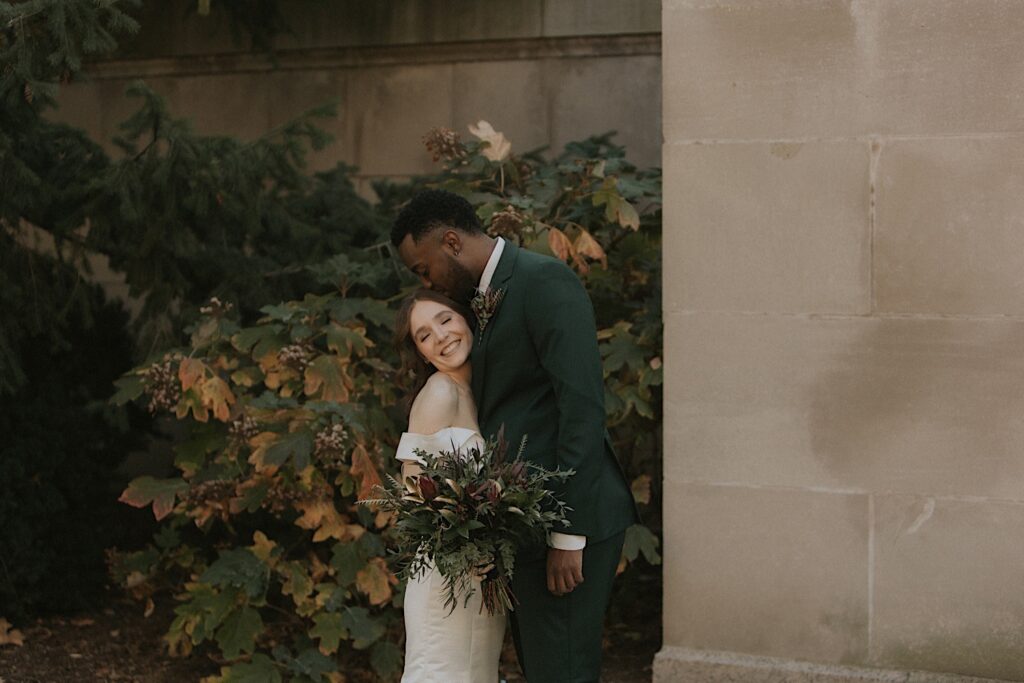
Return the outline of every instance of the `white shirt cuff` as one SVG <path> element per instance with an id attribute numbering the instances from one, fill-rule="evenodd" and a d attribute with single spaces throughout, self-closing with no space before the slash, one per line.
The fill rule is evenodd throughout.
<path id="1" fill-rule="evenodd" d="M 561 533 L 559 532 L 549 532 L 548 545 L 553 548 L 561 550 L 572 551 L 583 550 L 586 546 L 586 536 Z"/>

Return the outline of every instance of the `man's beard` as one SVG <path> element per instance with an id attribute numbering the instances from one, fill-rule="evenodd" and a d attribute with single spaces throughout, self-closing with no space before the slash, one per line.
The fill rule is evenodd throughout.
<path id="1" fill-rule="evenodd" d="M 449 267 L 449 281 L 451 288 L 448 294 L 450 298 L 457 302 L 468 305 L 476 293 L 478 281 L 478 278 L 474 278 L 468 269 L 452 256 L 448 255 Z"/>

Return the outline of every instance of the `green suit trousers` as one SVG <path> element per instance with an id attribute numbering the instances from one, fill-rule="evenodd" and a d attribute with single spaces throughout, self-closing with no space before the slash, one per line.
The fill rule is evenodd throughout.
<path id="1" fill-rule="evenodd" d="M 623 545 L 624 531 L 605 540 L 587 545 L 583 552 L 583 582 L 567 595 L 559 597 L 548 592 L 546 578 L 546 557 L 524 559 L 516 564 L 512 587 L 519 604 L 512 613 L 512 631 L 520 664 L 528 683 L 598 683 L 601 669 L 603 623 Z"/>

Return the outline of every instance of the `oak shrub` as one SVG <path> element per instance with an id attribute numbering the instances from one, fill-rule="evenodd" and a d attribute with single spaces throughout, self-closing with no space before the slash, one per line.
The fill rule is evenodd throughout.
<path id="1" fill-rule="evenodd" d="M 119 380 L 115 403 L 136 401 L 177 422 L 186 435 L 176 446 L 174 478 L 136 478 L 122 494 L 122 502 L 151 508 L 163 525 L 149 546 L 137 552 L 110 552 L 112 575 L 139 600 L 148 601 L 159 591 L 171 591 L 179 601 L 166 640 L 171 652 L 185 656 L 198 647 L 224 664 L 212 681 L 331 681 L 394 678 L 401 668 L 402 590 L 387 562 L 390 516 L 355 502 L 368 495 L 385 471 L 395 472 L 394 449 L 404 425 L 396 359 L 390 341 L 395 303 L 413 283 L 393 254 L 384 234 L 388 220 L 379 220 L 379 243 L 340 252 L 306 271 L 321 288 L 300 299 L 263 306 L 255 323 L 243 326 L 231 302 L 212 299 L 190 329 L 189 344 L 166 350 Z M 538 151 L 513 155 L 509 142 L 482 122 L 472 143 L 445 129 L 431 130 L 424 141 L 442 167 L 437 175 L 402 186 L 378 182 L 378 212 L 389 219 L 398 203 L 422 186 L 444 187 L 470 199 L 489 232 L 565 260 L 577 271 L 594 301 L 607 390 L 606 401 L 610 429 L 639 504 L 652 516 L 628 531 L 622 569 L 642 556 L 657 564 L 656 482 L 660 481 L 661 363 L 660 271 L 661 171 L 636 169 L 608 135 L 570 144 L 554 159 Z"/>

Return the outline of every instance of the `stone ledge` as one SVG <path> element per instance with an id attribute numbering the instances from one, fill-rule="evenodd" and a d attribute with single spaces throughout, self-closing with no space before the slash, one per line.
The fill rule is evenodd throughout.
<path id="1" fill-rule="evenodd" d="M 961 675 L 918 671 L 901 671 L 801 662 L 778 658 L 665 646 L 657 654 L 654 662 L 653 683 L 1009 683 Z"/>
<path id="2" fill-rule="evenodd" d="M 637 34 L 474 41 L 408 45 L 351 47 L 282 51 L 276 53 L 274 63 L 264 55 L 231 53 L 161 58 L 101 60 L 91 62 L 85 70 L 95 80 L 167 76 L 221 75 L 237 73 L 350 68 L 356 67 L 443 63 L 501 61 L 649 55 L 661 55 L 661 33 L 656 33 Z"/>

